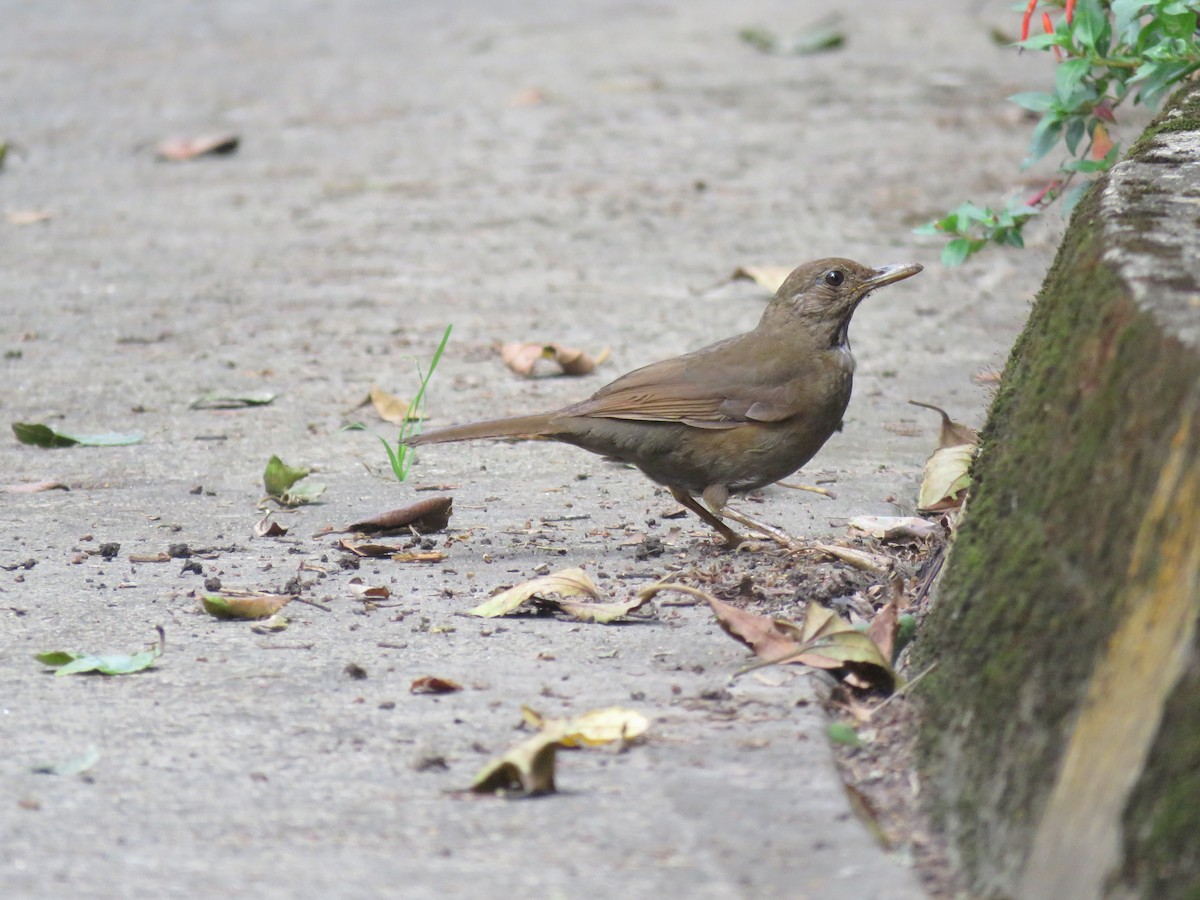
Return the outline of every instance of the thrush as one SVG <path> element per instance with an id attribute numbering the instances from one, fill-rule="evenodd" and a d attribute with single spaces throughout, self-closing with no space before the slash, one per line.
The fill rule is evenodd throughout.
<path id="1" fill-rule="evenodd" d="M 729 497 L 780 481 L 808 462 L 840 426 L 851 396 L 855 364 L 848 337 L 849 323 L 859 304 L 870 292 L 921 272 L 921 264 L 902 264 L 873 268 L 843 258 L 828 258 L 800 265 L 782 283 L 754 329 L 681 356 L 650 364 L 620 377 L 585 400 L 553 411 L 429 430 L 405 440 L 411 446 L 489 438 L 551 439 L 636 466 L 651 480 L 668 488 L 677 501 L 715 529 L 733 547 L 744 539 L 722 520 Z"/>

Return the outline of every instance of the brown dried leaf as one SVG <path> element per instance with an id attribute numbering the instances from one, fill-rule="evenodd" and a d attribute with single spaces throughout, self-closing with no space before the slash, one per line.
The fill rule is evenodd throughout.
<path id="1" fill-rule="evenodd" d="M 443 561 L 447 558 L 447 554 L 441 551 L 429 551 L 427 552 L 404 552 L 393 554 L 390 558 L 396 562 L 415 562 L 434 563 Z"/>
<path id="2" fill-rule="evenodd" d="M 427 675 L 415 679 L 410 686 L 410 693 L 417 694 L 440 694 L 457 692 L 463 689 L 462 685 L 450 679 Z"/>
<path id="3" fill-rule="evenodd" d="M 261 537 L 268 537 L 285 536 L 289 530 L 288 528 L 271 519 L 271 514 L 269 513 L 256 523 L 253 530 L 255 535 Z"/>
<path id="4" fill-rule="evenodd" d="M 174 137 L 163 140 L 158 146 L 156 152 L 161 159 L 173 162 L 187 161 L 203 155 L 227 155 L 236 151 L 240 142 L 240 136 L 230 133 L 223 133 L 189 137 Z"/>
<path id="5" fill-rule="evenodd" d="M 159 551 L 158 553 L 152 554 L 132 554 L 128 556 L 128 561 L 132 563 L 148 563 L 169 562 L 172 558 L 166 551 Z"/>
<path id="6" fill-rule="evenodd" d="M 361 583 L 356 583 L 352 582 L 349 586 L 351 591 L 358 600 L 369 601 L 385 600 L 391 597 L 390 589 L 385 586 L 368 586 Z"/>
<path id="7" fill-rule="evenodd" d="M 939 449 L 953 447 L 966 444 L 974 445 L 978 444 L 978 432 L 971 427 L 953 421 L 944 410 L 936 406 L 922 402 L 909 400 L 908 402 L 912 405 L 935 411 L 941 416 L 941 427 L 939 439 Z"/>
<path id="8" fill-rule="evenodd" d="M 848 676 L 857 676 L 852 686 L 878 686 L 889 689 L 896 684 L 897 676 L 872 639 L 814 601 L 807 604 L 803 627 L 778 619 L 773 619 L 735 608 L 700 590 L 676 584 L 658 583 L 640 592 L 651 596 L 661 590 L 678 590 L 706 600 L 725 633 L 750 647 L 762 661 L 742 671 L 768 664 L 801 664 L 829 670 L 845 670 Z"/>
<path id="9" fill-rule="evenodd" d="M 412 405 L 410 401 L 389 393 L 373 383 L 369 395 L 369 400 L 377 415 L 383 420 L 390 423 L 400 425 L 411 420 L 418 420 L 424 417 L 421 413 L 412 409 Z"/>
<path id="10" fill-rule="evenodd" d="M 389 545 L 366 542 L 354 543 L 346 539 L 340 539 L 338 545 L 343 549 L 360 557 L 371 558 L 390 556 L 399 552 L 401 548 L 395 545 Z"/>
<path id="11" fill-rule="evenodd" d="M 501 360 L 517 374 L 527 377 L 531 376 L 538 361 L 544 359 L 554 362 L 564 375 L 575 376 L 589 374 L 598 365 L 606 359 L 610 352 L 607 348 L 595 357 L 580 349 L 556 343 L 518 342 L 511 342 L 503 345 L 501 349 Z"/>
<path id="12" fill-rule="evenodd" d="M 452 511 L 453 498 L 448 496 L 438 496 L 423 499 L 400 508 L 391 510 L 350 525 L 344 532 L 360 532 L 370 534 L 380 534 L 401 532 L 406 534 L 410 533 L 427 534 L 443 530 L 447 527 Z"/>
<path id="13" fill-rule="evenodd" d="M 773 294 L 778 290 L 792 270 L 791 268 L 776 266 L 740 266 L 732 273 L 731 280 L 749 280 L 753 281 Z"/>
<path id="14" fill-rule="evenodd" d="M 60 482 L 50 481 L 42 481 L 42 482 L 6 485 L 0 488 L 0 492 L 14 494 L 29 494 L 53 490 L 61 490 L 68 491 L 71 489 L 65 484 Z"/>

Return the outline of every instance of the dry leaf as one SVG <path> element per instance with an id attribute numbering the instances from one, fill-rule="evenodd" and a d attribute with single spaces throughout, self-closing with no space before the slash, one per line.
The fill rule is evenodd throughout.
<path id="1" fill-rule="evenodd" d="M 365 542 L 355 544 L 346 539 L 340 539 L 338 545 L 343 549 L 360 557 L 371 558 L 390 556 L 399 552 L 401 548 L 399 546 Z"/>
<path id="2" fill-rule="evenodd" d="M 342 532 L 383 533 L 392 533 L 396 532 L 426 534 L 443 530 L 447 527 L 452 511 L 453 498 L 446 496 L 438 496 L 421 500 L 400 508 L 388 511 L 364 520 L 354 523 Z"/>
<path id="3" fill-rule="evenodd" d="M 951 420 L 946 412 L 935 406 L 910 400 L 910 404 L 937 411 L 942 419 L 938 447 L 926 461 L 923 478 L 918 498 L 918 509 L 923 512 L 943 511 L 961 506 L 970 485 L 969 471 L 978 443 L 978 434 L 974 429 Z"/>
<path id="4" fill-rule="evenodd" d="M 974 445 L 978 444 L 978 432 L 974 429 L 963 424 L 954 422 L 945 411 L 936 406 L 922 402 L 909 400 L 909 404 L 937 412 L 941 418 L 941 426 L 939 438 L 939 449 L 943 449 L 966 444 Z"/>
<path id="5" fill-rule="evenodd" d="M 471 610 L 466 614 L 481 617 L 494 617 L 508 615 L 533 598 L 553 594 L 564 597 L 585 595 L 599 600 L 599 590 L 581 568 L 570 568 L 528 581 L 503 591 Z"/>
<path id="6" fill-rule="evenodd" d="M 606 603 L 591 603 L 562 599 L 546 601 L 557 609 L 567 613 L 580 621 L 607 624 L 637 609 L 648 602 L 648 598 L 637 597 L 626 601 Z"/>
<path id="7" fill-rule="evenodd" d="M 269 513 L 256 523 L 253 530 L 255 535 L 261 537 L 268 537 L 285 536 L 288 532 L 288 528 L 271 519 L 271 514 Z"/>
<path id="8" fill-rule="evenodd" d="M 391 556 L 392 561 L 399 562 L 415 562 L 434 563 L 443 561 L 447 558 L 447 554 L 441 551 L 430 551 L 426 552 L 404 552 L 396 553 Z"/>
<path id="9" fill-rule="evenodd" d="M 569 719 L 548 719 L 529 707 L 522 705 L 522 715 L 527 724 L 541 731 L 556 734 L 564 747 L 582 746 L 593 747 L 618 742 L 629 744 L 643 736 L 650 727 L 650 720 L 639 712 L 619 707 L 610 707 L 590 711 Z"/>
<path id="10" fill-rule="evenodd" d="M 425 418 L 421 413 L 412 410 L 411 402 L 389 393 L 378 386 L 373 384 L 370 389 L 369 400 L 378 416 L 383 420 L 390 423 L 400 425 L 412 420 L 419 420 Z"/>
<path id="11" fill-rule="evenodd" d="M 773 619 L 735 608 L 700 590 L 676 584 L 658 583 L 641 592 L 651 595 L 663 590 L 681 591 L 706 600 L 725 633 L 750 647 L 762 661 L 746 667 L 744 671 L 772 664 L 801 664 L 829 670 L 845 670 L 847 676 L 858 676 L 851 684 L 856 687 L 875 686 L 891 690 L 899 678 L 872 639 L 829 610 L 814 602 L 807 604 L 804 625 L 800 627 L 783 619 Z"/>
<path id="12" fill-rule="evenodd" d="M 876 574 L 883 574 L 889 571 L 891 567 L 891 559 L 886 556 L 874 554 L 844 546 L 816 542 L 811 545 L 811 549 L 829 555 L 858 569 Z"/>
<path id="13" fill-rule="evenodd" d="M 71 489 L 65 484 L 60 482 L 50 481 L 42 481 L 42 482 L 6 485 L 0 488 L 0 492 L 15 494 L 29 494 L 53 490 L 61 490 L 68 491 Z"/>
<path id="14" fill-rule="evenodd" d="M 937 523 L 920 517 L 902 516 L 858 516 L 850 519 L 848 523 L 849 527 L 885 542 L 898 542 L 927 539 L 942 534 L 942 529 Z"/>
<path id="15" fill-rule="evenodd" d="M 17 210 L 6 213 L 5 218 L 8 223 L 19 226 L 24 226 L 44 222 L 52 219 L 52 213 L 45 210 Z"/>
<path id="16" fill-rule="evenodd" d="M 900 576 L 894 574 L 889 580 L 890 599 L 875 615 L 866 633 L 875 643 L 884 659 L 894 663 L 896 648 L 896 641 L 899 628 L 899 613 L 905 606 L 904 582 Z"/>
<path id="17" fill-rule="evenodd" d="M 205 610 L 215 617 L 225 619 L 264 619 L 276 614 L 293 599 L 294 595 L 286 595 L 234 590 L 227 590 L 203 595 L 202 602 Z"/>
<path id="18" fill-rule="evenodd" d="M 424 676 L 414 680 L 410 686 L 410 693 L 417 694 L 440 694 L 457 692 L 463 689 L 461 684 L 450 679 L 441 678 L 436 676 Z"/>
<path id="19" fill-rule="evenodd" d="M 496 793 L 527 797 L 549 794 L 555 792 L 554 771 L 556 750 L 562 744 L 554 734 L 540 732 L 511 748 L 502 756 L 489 762 L 474 780 L 472 791 L 480 793 Z"/>
<path id="20" fill-rule="evenodd" d="M 543 359 L 549 360 L 558 365 L 563 375 L 575 376 L 589 374 L 598 365 L 606 359 L 610 352 L 607 348 L 594 357 L 579 349 L 556 343 L 512 342 L 503 345 L 501 352 L 502 361 L 517 374 L 528 377 L 532 375 L 536 363 Z"/>
<path id="21" fill-rule="evenodd" d="M 775 266 L 743 266 L 738 268 L 732 273 L 731 280 L 749 280 L 753 281 L 773 294 L 778 290 L 792 270 L 791 268 Z"/>
<path id="22" fill-rule="evenodd" d="M 385 600 L 391 597 L 390 589 L 385 586 L 369 586 L 365 585 L 360 582 L 356 583 L 352 582 L 349 586 L 351 591 L 358 600 L 369 601 Z"/>
<path id="23" fill-rule="evenodd" d="M 952 509 L 961 506 L 970 483 L 969 471 L 976 448 L 974 444 L 937 449 L 926 461 L 923 478 L 918 498 L 918 509 L 925 512 L 934 512 Z"/>
<path id="24" fill-rule="evenodd" d="M 271 616 L 263 621 L 251 626 L 251 631 L 258 634 L 271 634 L 280 632 L 287 629 L 290 623 L 289 619 L 281 615 L 277 614 Z"/>
<path id="25" fill-rule="evenodd" d="M 185 161 L 204 155 L 221 155 L 230 154 L 236 151 L 240 142 L 240 136 L 230 133 L 188 137 L 174 137 L 163 140 L 158 146 L 156 152 L 161 159 L 174 162 Z"/>
<path id="26" fill-rule="evenodd" d="M 158 553 L 152 554 L 132 554 L 128 556 L 128 561 L 132 563 L 148 563 L 169 562 L 172 558 L 166 551 L 159 551 Z"/>

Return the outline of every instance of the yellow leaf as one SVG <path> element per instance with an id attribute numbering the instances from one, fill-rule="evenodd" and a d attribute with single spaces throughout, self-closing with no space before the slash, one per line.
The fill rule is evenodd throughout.
<path id="1" fill-rule="evenodd" d="M 546 732 L 540 732 L 511 748 L 503 755 L 489 762 L 473 781 L 472 790 L 479 793 L 491 793 L 514 794 L 518 796 L 536 796 L 555 792 L 554 773 L 556 750 L 561 744 L 557 735 Z"/>
<path id="2" fill-rule="evenodd" d="M 598 588 L 580 568 L 570 568 L 533 579 L 503 591 L 482 604 L 468 611 L 469 616 L 494 617 L 508 615 L 534 597 L 543 597 L 548 594 L 556 594 L 560 596 L 589 596 L 595 599 L 599 598 Z"/>
<path id="3" fill-rule="evenodd" d="M 407 421 L 424 418 L 417 411 L 412 409 L 412 405 L 409 401 L 389 393 L 378 386 L 373 384 L 370 389 L 369 399 L 377 415 L 385 421 L 395 424 L 403 424 Z"/>
<path id="4" fill-rule="evenodd" d="M 773 266 L 742 266 L 737 268 L 731 276 L 733 280 L 743 279 L 752 281 L 774 294 L 784 282 L 793 269 L 787 267 Z"/>
<path id="5" fill-rule="evenodd" d="M 960 506 L 965 492 L 970 484 L 969 469 L 977 447 L 973 443 L 940 448 L 933 453 L 926 462 L 918 499 L 918 510 L 925 512 L 942 511 Z"/>

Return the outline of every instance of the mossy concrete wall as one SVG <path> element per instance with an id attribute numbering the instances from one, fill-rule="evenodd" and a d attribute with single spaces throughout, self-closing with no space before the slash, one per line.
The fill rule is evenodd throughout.
<path id="1" fill-rule="evenodd" d="M 918 665 L 938 663 L 919 688 L 926 711 L 921 744 L 928 803 L 977 891 L 985 896 L 1038 898 L 1200 897 L 1200 350 L 1200 85 L 1181 90 L 1121 163 L 1082 200 L 1010 360 L 982 437 L 969 504 L 916 650 Z"/>

